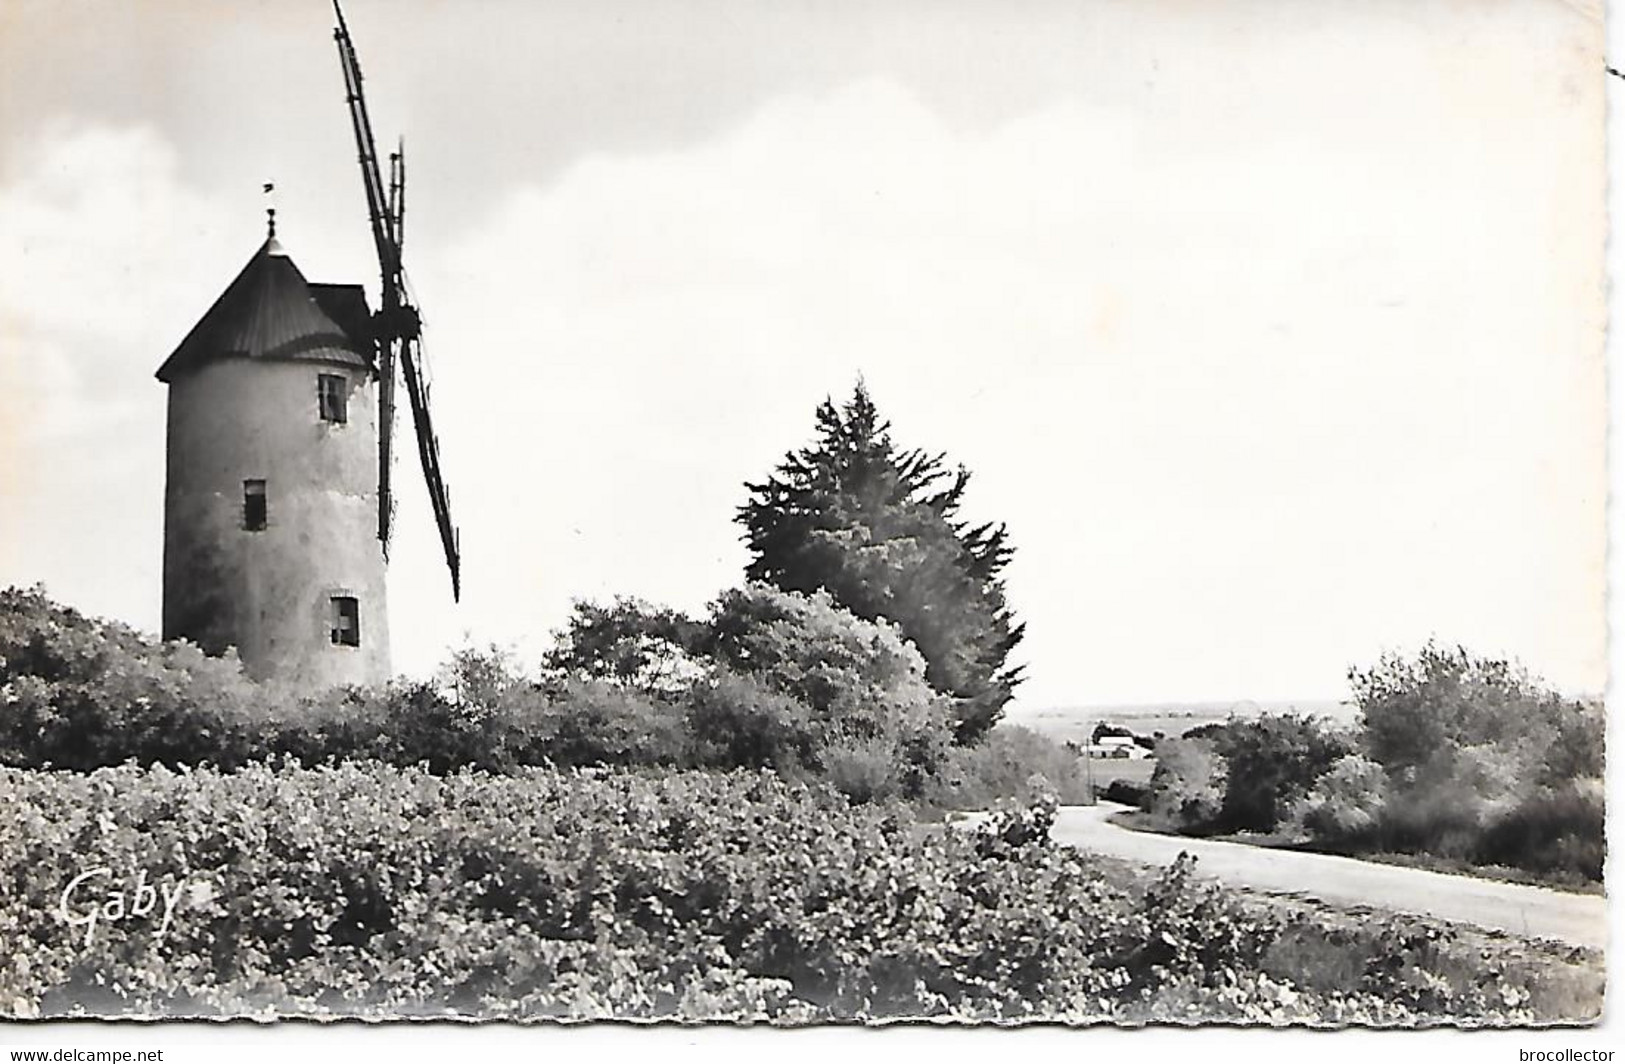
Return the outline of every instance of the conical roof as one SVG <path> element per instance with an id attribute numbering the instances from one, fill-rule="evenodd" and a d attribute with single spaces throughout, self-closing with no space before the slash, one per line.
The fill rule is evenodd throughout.
<path id="1" fill-rule="evenodd" d="M 156 377 L 167 383 L 211 360 L 223 358 L 256 358 L 307 360 L 370 367 L 373 363 L 365 337 L 349 335 L 319 304 L 313 289 L 273 236 L 267 240 L 158 370 Z"/>

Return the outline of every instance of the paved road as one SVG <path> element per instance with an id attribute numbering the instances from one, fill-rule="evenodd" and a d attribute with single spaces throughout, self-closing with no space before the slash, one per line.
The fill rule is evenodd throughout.
<path id="1" fill-rule="evenodd" d="M 1124 806 L 1103 802 L 1092 807 L 1062 806 L 1051 836 L 1058 841 L 1110 856 L 1165 866 L 1185 850 L 1198 858 L 1196 873 L 1230 884 L 1269 892 L 1301 895 L 1344 906 L 1366 906 L 1462 922 L 1533 938 L 1549 938 L 1598 949 L 1607 946 L 1608 931 L 1605 898 L 1333 856 L 1257 847 L 1220 841 L 1174 837 L 1130 830 L 1109 822 L 1106 817 L 1125 810 Z"/>

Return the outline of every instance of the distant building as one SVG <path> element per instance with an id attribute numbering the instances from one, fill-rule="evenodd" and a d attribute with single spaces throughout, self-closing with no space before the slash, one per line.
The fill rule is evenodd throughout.
<path id="1" fill-rule="evenodd" d="M 163 583 L 163 635 L 192 640 L 213 654 L 235 645 L 249 674 L 258 679 L 280 677 L 310 688 L 384 681 L 390 674 L 383 547 L 378 534 L 378 435 L 369 311 L 362 286 L 309 284 L 275 238 L 274 231 L 157 372 L 168 388 Z"/>
<path id="2" fill-rule="evenodd" d="M 1137 743 L 1132 736 L 1102 736 L 1096 743 L 1090 744 L 1085 748 L 1087 755 L 1094 758 L 1138 759 L 1150 756 L 1150 751 Z"/>

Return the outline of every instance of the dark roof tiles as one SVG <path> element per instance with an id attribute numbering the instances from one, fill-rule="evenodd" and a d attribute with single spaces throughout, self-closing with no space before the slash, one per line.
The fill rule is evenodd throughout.
<path id="1" fill-rule="evenodd" d="M 364 288 L 359 284 L 342 284 L 313 282 L 308 286 L 320 309 L 348 336 L 364 351 L 370 351 L 371 312 L 367 303 Z"/>
<path id="2" fill-rule="evenodd" d="M 273 237 L 262 246 L 158 370 L 157 378 L 167 383 L 205 363 L 218 358 L 256 358 L 306 360 L 371 367 L 372 360 L 365 332 L 367 317 L 365 297 L 359 285 L 311 285 Z"/>

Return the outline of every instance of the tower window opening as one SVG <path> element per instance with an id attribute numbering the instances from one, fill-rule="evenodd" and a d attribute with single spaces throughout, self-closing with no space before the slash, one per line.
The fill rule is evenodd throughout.
<path id="1" fill-rule="evenodd" d="M 354 597 L 346 596 L 333 596 L 331 600 L 331 641 L 334 645 L 351 646 L 360 646 L 360 638 L 358 600 Z"/>
<path id="2" fill-rule="evenodd" d="M 249 531 L 260 531 L 266 529 L 268 515 L 266 489 L 266 481 L 262 479 L 250 479 L 244 481 L 243 515 L 243 528 Z"/>
<path id="3" fill-rule="evenodd" d="M 318 379 L 319 411 L 321 420 L 342 425 L 347 422 L 347 382 L 345 376 L 332 374 L 319 374 Z"/>

